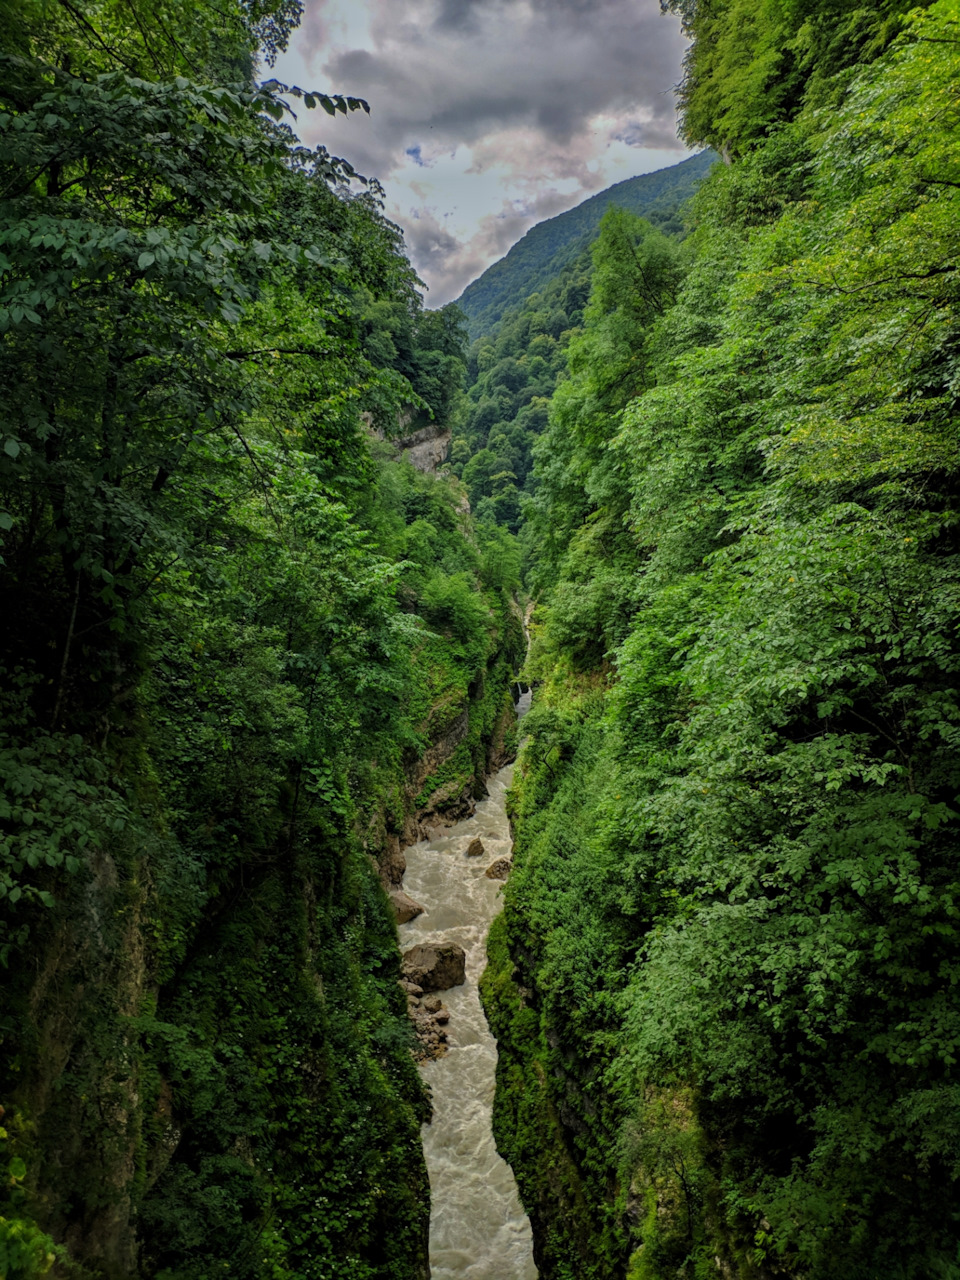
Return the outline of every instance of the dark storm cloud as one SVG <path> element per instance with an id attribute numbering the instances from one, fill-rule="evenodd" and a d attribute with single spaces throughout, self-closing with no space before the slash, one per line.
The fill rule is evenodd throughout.
<path id="1" fill-rule="evenodd" d="M 442 224 L 433 214 L 421 213 L 408 220 L 405 230 L 405 238 L 408 248 L 421 266 L 421 269 L 428 269 L 435 265 L 441 266 L 462 247 L 459 242 Z"/>
<path id="2" fill-rule="evenodd" d="M 527 214 L 507 210 L 488 219 L 477 243 L 464 247 L 424 208 L 417 229 L 404 219 L 416 265 L 438 280 L 447 262 L 457 277 L 494 244 L 508 247 L 552 202 L 568 208 L 599 185 L 591 164 L 615 136 L 635 147 L 681 151 L 676 139 L 673 85 L 679 77 L 684 44 L 676 20 L 661 15 L 658 0 L 368 0 L 371 38 L 366 48 L 330 48 L 324 15 L 333 15 L 339 0 L 309 0 L 299 48 L 315 61 L 316 79 L 327 88 L 368 98 L 373 114 L 369 119 L 339 122 L 333 133 L 319 121 L 325 141 L 363 172 L 389 182 L 391 174 L 411 162 L 429 164 L 432 156 L 464 146 L 473 148 L 473 172 L 506 164 L 526 191 Z M 553 183 L 576 181 L 580 190 L 559 195 Z M 439 292 L 449 292 L 452 275 Z"/>
<path id="3" fill-rule="evenodd" d="M 399 142 L 422 141 L 411 134 L 434 130 L 437 142 L 468 142 L 495 129 L 530 123 L 553 141 L 567 142 L 592 115 L 645 107 L 649 116 L 649 146 L 667 146 L 675 140 L 675 105 L 670 91 L 678 74 L 683 44 L 676 21 L 661 15 L 657 0 L 611 0 L 586 7 L 578 0 L 554 0 L 536 5 L 502 0 L 383 0 L 373 5 L 374 50 L 346 50 L 329 58 L 324 67 L 332 87 L 368 97 L 376 114 L 377 149 L 382 155 L 381 176 L 393 165 Z"/>
<path id="4" fill-rule="evenodd" d="M 467 28 L 475 28 L 480 14 L 485 11 L 498 10 L 518 10 L 522 6 L 503 0 L 440 0 L 433 25 L 440 29 L 446 28 L 461 31 Z M 567 20 L 571 17 L 603 21 L 608 12 L 625 8 L 621 0 L 530 0 L 530 9 L 547 14 L 558 21 Z"/>

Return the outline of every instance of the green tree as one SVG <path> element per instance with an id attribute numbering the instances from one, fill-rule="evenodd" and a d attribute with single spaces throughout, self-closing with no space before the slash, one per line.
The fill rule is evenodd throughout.
<path id="1" fill-rule="evenodd" d="M 960 791 L 956 542 L 957 3 L 941 0 L 884 29 L 885 12 L 851 12 L 840 44 L 839 10 L 685 6 L 694 36 L 685 126 L 737 144 L 696 198 L 682 282 L 657 316 L 625 326 L 590 302 L 537 459 L 536 526 L 547 545 L 549 596 L 539 609 L 529 673 L 541 681 L 514 806 L 517 846 L 503 925 L 511 953 L 491 948 L 490 1009 L 500 1040 L 498 1133 L 514 1161 L 551 1276 L 573 1256 L 584 1275 L 706 1275 L 718 1258 L 734 1276 L 790 1274 L 811 1279 L 956 1276 L 958 1166 L 956 832 Z M 595 416 L 586 390 L 606 391 L 612 371 L 640 370 L 631 399 Z M 822 43 L 806 71 L 794 58 L 802 18 Z"/>

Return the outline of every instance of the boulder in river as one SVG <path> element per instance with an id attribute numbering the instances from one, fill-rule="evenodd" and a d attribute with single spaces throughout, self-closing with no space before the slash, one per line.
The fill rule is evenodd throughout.
<path id="1" fill-rule="evenodd" d="M 500 857 L 493 862 L 486 870 L 484 874 L 489 878 L 499 880 L 506 880 L 512 867 L 512 859 L 508 857 Z"/>
<path id="2" fill-rule="evenodd" d="M 418 985 L 425 991 L 445 990 L 465 983 L 465 953 L 463 948 L 453 942 L 432 944 L 418 944 L 405 952 L 402 959 L 402 973 L 407 980 Z"/>
<path id="3" fill-rule="evenodd" d="M 478 838 L 474 838 L 467 848 L 466 853 L 468 857 L 477 857 L 482 856 L 485 851 L 482 841 Z"/>
<path id="4" fill-rule="evenodd" d="M 407 923 L 423 913 L 424 907 L 400 889 L 390 892 L 390 899 L 399 924 Z"/>

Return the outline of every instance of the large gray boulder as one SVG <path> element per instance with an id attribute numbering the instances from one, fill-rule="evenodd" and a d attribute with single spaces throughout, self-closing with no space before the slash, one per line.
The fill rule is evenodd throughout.
<path id="1" fill-rule="evenodd" d="M 402 890 L 396 888 L 389 895 L 396 917 L 398 924 L 407 923 L 423 913 L 424 909 L 422 905 L 418 903 Z"/>
<path id="2" fill-rule="evenodd" d="M 407 980 L 419 986 L 425 991 L 439 991 L 463 984 L 465 980 L 465 952 L 459 945 L 450 943 L 418 944 L 404 953 L 402 960 L 402 973 Z"/>

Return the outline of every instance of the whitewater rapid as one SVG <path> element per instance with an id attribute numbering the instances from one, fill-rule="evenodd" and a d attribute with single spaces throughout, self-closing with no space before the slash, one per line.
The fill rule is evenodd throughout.
<path id="1" fill-rule="evenodd" d="M 403 950 L 422 942 L 449 941 L 459 943 L 466 951 L 466 983 L 440 994 L 451 1016 L 447 1026 L 449 1051 L 444 1057 L 423 1063 L 422 1070 L 433 1096 L 433 1122 L 423 1128 L 423 1143 L 431 1189 L 430 1260 L 433 1280 L 536 1280 L 530 1224 L 522 1208 L 511 1168 L 496 1152 L 491 1128 L 497 1049 L 479 1002 L 478 982 L 486 962 L 485 945 L 490 924 L 500 909 L 500 881 L 487 878 L 484 871 L 495 859 L 512 853 L 505 801 L 514 766 L 509 765 L 487 781 L 489 797 L 478 804 L 476 814 L 437 838 L 408 848 L 404 890 L 425 908 L 424 914 L 399 929 Z M 484 844 L 483 856 L 467 858 L 466 848 L 478 836 Z"/>

